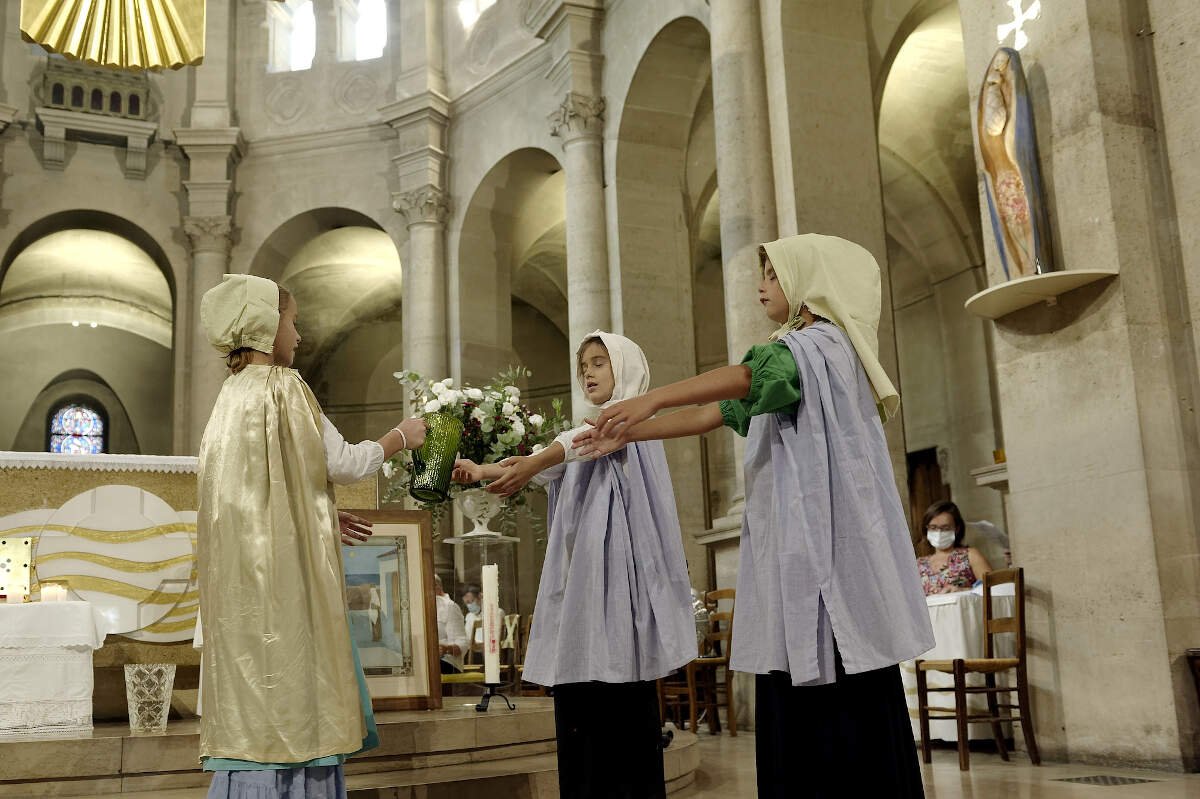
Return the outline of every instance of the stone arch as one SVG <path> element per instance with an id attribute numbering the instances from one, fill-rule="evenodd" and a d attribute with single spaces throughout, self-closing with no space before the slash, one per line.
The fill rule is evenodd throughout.
<path id="1" fill-rule="evenodd" d="M 0 265 L 0 370 L 24 376 L 0 397 L 0 445 L 43 449 L 44 410 L 34 407 L 50 393 L 63 392 L 67 374 L 79 390 L 100 399 L 123 433 L 113 442 L 126 451 L 165 454 L 172 450 L 172 408 L 175 305 L 173 273 L 160 246 L 142 228 L 120 217 L 102 212 L 77 210 L 51 214 L 26 227 L 11 242 Z M 96 377 L 85 380 L 78 375 L 83 372 Z"/>
<path id="2" fill-rule="evenodd" d="M 519 360 L 535 372 L 530 388 L 556 396 L 557 388 L 568 382 L 565 220 L 565 176 L 557 157 L 538 147 L 521 147 L 502 156 L 489 168 L 471 194 L 451 254 L 457 263 L 458 289 L 450 301 L 458 305 L 460 374 L 466 382 L 481 382 L 508 364 Z M 540 336 L 544 346 L 534 346 Z"/>
<path id="3" fill-rule="evenodd" d="M 977 486 L 969 471 L 992 462 L 992 451 L 1001 445 L 987 326 L 964 310 L 963 302 L 985 285 L 976 173 L 961 28 L 957 5 L 943 0 L 916 3 L 902 21 L 884 55 L 876 87 L 881 176 L 900 376 L 905 398 L 902 408 L 907 450 L 912 453 L 935 448 L 947 454 L 942 480 L 968 519 L 1003 520 L 1003 509 L 997 492 Z M 927 497 L 909 496 L 915 529 Z"/>
<path id="4" fill-rule="evenodd" d="M 16 451 L 34 451 L 45 447 L 50 418 L 57 407 L 70 400 L 85 398 L 102 410 L 107 426 L 106 452 L 138 455 L 141 450 L 127 411 L 120 398 L 103 377 L 88 369 L 71 369 L 58 374 L 44 386 L 30 407 L 16 435 L 13 446 Z"/>
<path id="5" fill-rule="evenodd" d="M 168 283 L 173 303 L 176 297 L 176 285 L 175 272 L 160 243 L 141 226 L 124 217 L 103 211 L 87 209 L 72 209 L 51 213 L 29 224 L 13 238 L 0 261 L 0 285 L 2 285 L 9 267 L 18 254 L 26 249 L 35 241 L 53 233 L 65 230 L 92 230 L 108 232 L 127 239 L 147 254 L 161 270 Z"/>
<path id="6" fill-rule="evenodd" d="M 400 256 L 393 240 L 372 217 L 345 207 L 322 207 L 302 212 L 281 223 L 264 240 L 250 261 L 250 273 L 277 281 L 289 289 L 298 304 L 302 340 L 294 365 L 306 378 L 331 419 L 348 438 L 374 437 L 396 422 L 401 412 L 400 388 L 391 375 L 400 368 L 403 276 Z"/>
<path id="7" fill-rule="evenodd" d="M 621 331 L 642 346 L 650 365 L 652 384 L 657 385 L 692 376 L 697 370 L 697 331 L 709 314 L 724 316 L 723 290 L 716 295 L 714 307 L 697 310 L 695 280 L 714 254 L 720 263 L 719 224 L 715 226 L 716 166 L 715 137 L 712 120 L 711 53 L 709 31 L 699 20 L 686 15 L 669 21 L 658 30 L 640 57 L 617 115 L 612 210 L 615 206 L 615 242 L 610 234 L 610 257 L 618 274 Z M 685 540 L 685 551 L 694 576 L 706 573 L 705 553 L 692 537 L 710 526 L 714 511 L 711 495 L 705 495 L 707 445 L 716 442 L 713 461 L 723 461 L 719 438 L 685 439 L 666 444 Z M 706 215 L 709 219 L 707 251 L 701 233 Z"/>

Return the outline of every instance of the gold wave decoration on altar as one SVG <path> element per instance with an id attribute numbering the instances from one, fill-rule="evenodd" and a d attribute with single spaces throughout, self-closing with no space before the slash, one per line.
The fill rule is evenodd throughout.
<path id="1" fill-rule="evenodd" d="M 131 530 L 103 530 L 57 524 L 32 525 L 3 530 L 6 535 L 16 536 L 22 534 L 39 534 L 49 531 L 66 533 L 89 540 L 107 543 L 126 543 L 143 541 L 171 533 L 185 532 L 196 533 L 196 523 L 178 522 Z"/>
<path id="2" fill-rule="evenodd" d="M 25 38 L 65 57 L 108 68 L 138 70 L 176 69 L 188 65 L 198 65 L 203 61 L 205 42 L 205 0 L 21 0 L 20 30 Z"/>
<path id="3" fill-rule="evenodd" d="M 61 574 L 47 580 L 46 582 L 65 583 L 74 591 L 94 591 L 130 599 L 143 604 L 174 605 L 180 603 L 199 599 L 199 591 L 169 592 L 156 589 L 149 589 L 119 581 L 90 575 L 70 574 Z"/>
<path id="4" fill-rule="evenodd" d="M 61 551 L 45 555 L 38 558 L 39 564 L 51 561 L 65 559 L 84 561 L 118 571 L 142 573 L 150 573 L 188 563 L 194 563 L 195 557 L 190 554 L 164 560 L 146 562 L 129 560 L 100 554 L 78 551 Z"/>

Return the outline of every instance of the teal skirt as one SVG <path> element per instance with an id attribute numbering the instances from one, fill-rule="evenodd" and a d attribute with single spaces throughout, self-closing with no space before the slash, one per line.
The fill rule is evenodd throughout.
<path id="1" fill-rule="evenodd" d="M 367 730 L 367 734 L 358 750 L 351 753 L 330 755 L 299 763 L 261 763 L 243 760 L 222 758 L 204 758 L 202 766 L 204 771 L 238 771 L 296 769 L 319 767 L 340 766 L 350 757 L 377 747 L 379 743 L 378 731 L 357 646 L 351 637 L 351 644 L 360 702 Z"/>

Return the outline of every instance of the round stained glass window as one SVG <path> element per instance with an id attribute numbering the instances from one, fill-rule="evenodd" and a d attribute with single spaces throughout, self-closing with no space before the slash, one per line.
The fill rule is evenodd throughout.
<path id="1" fill-rule="evenodd" d="M 104 452 L 104 420 L 97 411 L 83 404 L 73 403 L 59 409 L 52 418 L 50 428 L 50 452 L 66 454 L 98 454 Z"/>

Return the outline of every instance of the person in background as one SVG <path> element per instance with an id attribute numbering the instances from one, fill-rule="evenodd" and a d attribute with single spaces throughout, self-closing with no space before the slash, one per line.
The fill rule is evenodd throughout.
<path id="1" fill-rule="evenodd" d="M 941 501 L 931 505 L 924 515 L 922 528 L 925 532 L 925 540 L 918 545 L 918 569 L 926 595 L 951 593 L 970 590 L 992 568 L 983 554 L 973 547 L 964 546 L 965 523 L 957 506 L 951 501 Z"/>
<path id="2" fill-rule="evenodd" d="M 482 596 L 479 587 L 475 585 L 469 585 L 464 588 L 460 599 L 467 610 L 465 617 L 465 631 L 468 641 L 472 640 L 471 631 L 474 625 L 473 643 L 483 644 L 483 631 Z M 501 607 L 498 611 L 498 616 L 502 620 L 505 614 Z"/>
<path id="3" fill-rule="evenodd" d="M 460 608 L 445 592 L 440 577 L 434 574 L 435 594 L 441 673 L 446 674 L 462 673 L 462 657 L 468 645 L 464 617 Z"/>

